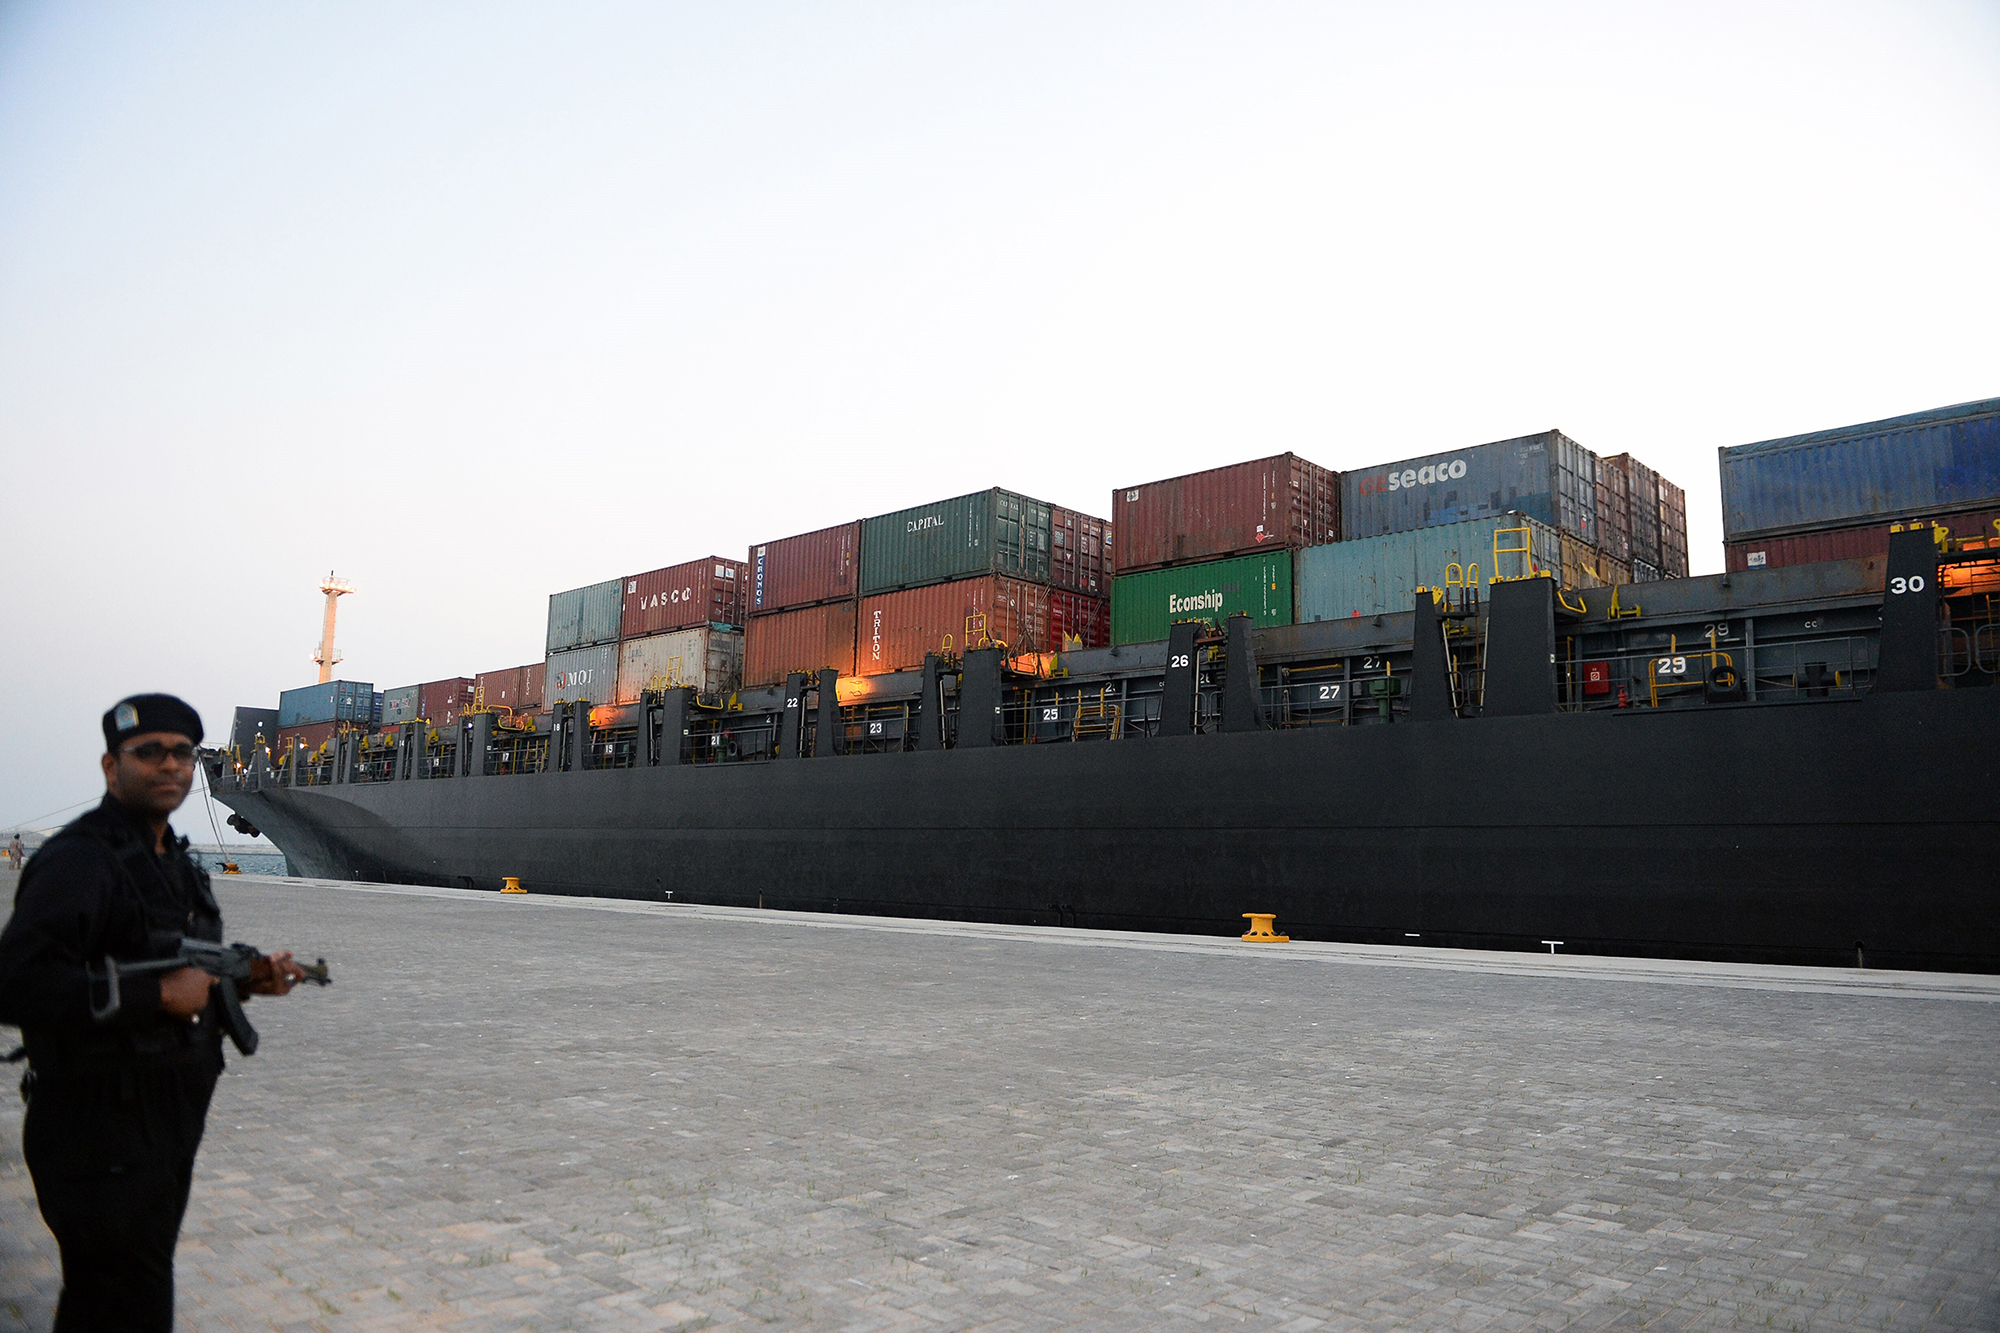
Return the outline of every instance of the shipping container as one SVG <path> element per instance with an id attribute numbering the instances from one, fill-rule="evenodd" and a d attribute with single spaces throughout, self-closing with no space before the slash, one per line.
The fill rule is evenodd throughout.
<path id="1" fill-rule="evenodd" d="M 1560 572 L 1563 554 L 1561 533 L 1525 515 L 1506 515 L 1422 528 L 1309 548 L 1299 553 L 1297 564 L 1297 617 L 1300 623 L 1412 611 L 1418 587 L 1443 588 L 1455 582 L 1475 582 L 1483 591 L 1493 578 Z"/>
<path id="2" fill-rule="evenodd" d="M 1049 650 L 1070 651 L 1110 647 L 1110 598 L 1053 586 L 1048 593 Z"/>
<path id="3" fill-rule="evenodd" d="M 1730 572 L 1783 567 L 1832 560 L 1886 557 L 1891 524 L 1881 523 L 1737 540 L 1725 543 L 1726 569 Z M 1907 524 L 1945 526 L 1954 537 L 2000 539 L 2000 507 L 1974 511 L 1917 517 L 1903 521 Z"/>
<path id="4" fill-rule="evenodd" d="M 479 706 L 490 709 L 521 709 L 521 667 L 479 673 L 474 677 L 475 701 Z"/>
<path id="5" fill-rule="evenodd" d="M 279 710 L 279 726 L 294 727 L 332 721 L 348 721 L 369 722 L 373 716 L 375 696 L 372 683 L 333 681 L 281 691 Z"/>
<path id="6" fill-rule="evenodd" d="M 306 754 L 310 755 L 332 740 L 344 725 L 352 725 L 341 722 L 323 722 L 279 729 L 272 754 L 274 758 L 282 755 L 292 743 L 296 742 Z"/>
<path id="7" fill-rule="evenodd" d="M 752 617 L 745 627 L 743 681 L 746 688 L 781 683 L 794 670 L 811 674 L 825 668 L 835 669 L 843 676 L 855 675 L 857 604 L 853 601 L 840 601 Z"/>
<path id="8" fill-rule="evenodd" d="M 614 703 L 618 685 L 619 645 L 612 643 L 551 654 L 546 662 L 545 689 L 545 706 L 583 701 L 593 704 Z"/>
<path id="9" fill-rule="evenodd" d="M 1972 510 L 2000 504 L 2000 399 L 1988 399 L 1883 420 L 1720 449 L 1721 491 L 1725 540 L 1893 521 L 1924 514 Z"/>
<path id="10" fill-rule="evenodd" d="M 857 627 L 856 671 L 868 675 L 921 666 L 926 653 L 955 652 L 999 644 L 1014 653 L 1057 651 L 1061 643 L 1053 637 L 1049 620 L 1049 589 L 1042 585 L 997 575 L 930 585 L 864 598 L 860 603 Z"/>
<path id="11" fill-rule="evenodd" d="M 1616 463 L 1616 459 L 1599 459 L 1597 469 L 1597 516 L 1598 548 L 1615 560 L 1629 564 L 1632 557 L 1632 531 L 1626 470 Z"/>
<path id="12" fill-rule="evenodd" d="M 269 746 L 274 742 L 279 730 L 277 710 L 239 707 L 234 710 L 231 728 L 227 743 L 228 747 L 235 750 L 242 761 L 247 763 L 260 738 L 262 745 Z"/>
<path id="13" fill-rule="evenodd" d="M 1597 459 L 1591 452 L 1556 429 L 1540 433 L 1347 472 L 1342 476 L 1342 536 L 1350 540 L 1491 517 L 1514 511 L 1595 545 L 1596 535 Z"/>
<path id="14" fill-rule="evenodd" d="M 1337 474 L 1290 453 L 1112 491 L 1112 521 L 1117 525 L 1113 569 L 1122 574 L 1271 549 L 1289 549 L 1338 540 L 1342 534 L 1340 480 Z"/>
<path id="15" fill-rule="evenodd" d="M 1669 578 L 1684 578 L 1688 576 L 1688 549 L 1685 490 L 1663 477 L 1658 477 L 1661 567 Z"/>
<path id="16" fill-rule="evenodd" d="M 625 580 L 619 638 L 634 638 L 707 624 L 741 625 L 745 617 L 746 582 L 741 565 L 732 559 L 712 556 L 632 576 Z"/>
<path id="17" fill-rule="evenodd" d="M 1050 583 L 1052 587 L 1080 592 L 1108 599 L 1112 569 L 1112 524 L 1108 521 L 1059 506 L 1051 506 L 1050 559 Z"/>
<path id="18" fill-rule="evenodd" d="M 1289 550 L 1274 550 L 1263 554 L 1121 575 L 1114 578 L 1110 614 L 1111 643 L 1121 645 L 1166 639 L 1172 622 L 1199 619 L 1221 626 L 1229 615 L 1245 612 L 1259 628 L 1293 623 L 1293 553 Z"/>
<path id="19" fill-rule="evenodd" d="M 373 726 L 381 724 L 384 704 L 384 697 L 382 692 L 376 690 L 372 695 L 372 703 L 370 721 Z"/>
<path id="20" fill-rule="evenodd" d="M 420 685 L 401 686 L 382 692 L 383 706 L 381 720 L 384 725 L 397 725 L 417 720 L 422 715 Z"/>
<path id="21" fill-rule="evenodd" d="M 621 641 L 615 702 L 622 704 L 638 702 L 647 690 L 690 687 L 707 696 L 737 690 L 743 684 L 744 634 L 742 630 L 706 625 Z"/>
<path id="22" fill-rule="evenodd" d="M 858 594 L 862 524 L 858 521 L 751 546 L 748 561 L 748 614 L 759 615 L 855 598 Z"/>
<path id="23" fill-rule="evenodd" d="M 521 700 L 517 708 L 532 711 L 546 708 L 545 694 L 546 662 L 536 662 L 523 665 L 521 669 Z"/>
<path id="24" fill-rule="evenodd" d="M 1660 567 L 1635 558 L 1632 564 L 1632 583 L 1637 584 L 1657 583 L 1665 580 L 1667 576 Z"/>
<path id="25" fill-rule="evenodd" d="M 995 488 L 864 520 L 862 538 L 862 593 L 868 595 L 947 582 L 993 573 L 1045 584 L 1050 574 L 1050 505 L 1013 492 Z"/>
<path id="26" fill-rule="evenodd" d="M 1563 586 L 1574 589 L 1608 587 L 1629 581 L 1629 562 L 1614 561 L 1597 548 L 1566 534 L 1558 534 L 1561 554 L 1560 579 Z"/>
<path id="27" fill-rule="evenodd" d="M 1655 470 L 1628 454 L 1620 454 L 1599 460 L 1600 471 L 1610 469 L 1620 476 L 1627 500 L 1627 516 L 1631 558 L 1662 568 L 1666 567 L 1664 534 L 1661 521 L 1663 485 L 1667 485 Z M 1683 501 L 1681 545 L 1685 546 Z"/>
<path id="28" fill-rule="evenodd" d="M 474 682 L 472 678 L 450 678 L 420 685 L 420 715 L 436 727 L 447 727 L 456 725 L 473 700 Z"/>
<path id="29" fill-rule="evenodd" d="M 549 655 L 588 645 L 616 641 L 619 636 L 625 580 L 615 579 L 550 595 L 546 650 Z"/>

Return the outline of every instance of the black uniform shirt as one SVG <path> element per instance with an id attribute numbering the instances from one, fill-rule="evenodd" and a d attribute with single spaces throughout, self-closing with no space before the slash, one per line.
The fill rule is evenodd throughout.
<path id="1" fill-rule="evenodd" d="M 220 942 L 223 924 L 205 872 L 186 856 L 186 841 L 168 834 L 165 854 L 152 853 L 152 835 L 145 822 L 107 795 L 98 808 L 73 821 L 40 849 L 22 873 L 12 917 L 0 933 L 0 1022 L 21 1027 L 32 1065 L 49 1072 L 79 1060 L 150 1062 L 217 1045 L 221 1036 L 211 1013 L 192 1026 L 161 1011 L 159 973 L 138 975 L 121 982 L 121 1010 L 105 1023 L 91 1020 L 92 989 L 85 966 L 101 971 L 106 957 L 129 962 L 155 956 L 150 936 L 172 933 Z M 101 981 L 94 987 L 100 1005 L 105 992 Z"/>

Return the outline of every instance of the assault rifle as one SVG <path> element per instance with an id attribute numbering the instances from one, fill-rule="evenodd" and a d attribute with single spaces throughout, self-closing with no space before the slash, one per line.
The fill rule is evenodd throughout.
<path id="1" fill-rule="evenodd" d="M 251 980 L 255 964 L 268 957 L 253 947 L 242 943 L 227 945 L 172 934 L 153 938 L 158 957 L 138 962 L 120 963 L 107 955 L 102 976 L 86 969 L 91 984 L 104 986 L 107 999 L 102 1007 L 91 1001 L 91 1015 L 95 1021 L 106 1022 L 121 1009 L 120 978 L 178 970 L 184 967 L 199 968 L 217 979 L 215 987 L 222 997 L 223 1029 L 244 1056 L 254 1055 L 260 1038 L 244 1012 L 237 984 Z M 304 967 L 303 981 L 322 986 L 331 985 L 327 962 L 322 957 L 313 965 Z"/>

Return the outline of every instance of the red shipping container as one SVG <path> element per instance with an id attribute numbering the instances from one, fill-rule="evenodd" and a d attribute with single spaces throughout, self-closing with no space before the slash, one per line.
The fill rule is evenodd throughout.
<path id="1" fill-rule="evenodd" d="M 1061 644 L 1050 632 L 1049 588 L 1000 575 L 988 576 L 903 590 L 862 599 L 857 627 L 856 669 L 860 676 L 920 667 L 926 653 L 955 652 L 1002 643 L 1013 653 L 1056 651 Z"/>
<path id="2" fill-rule="evenodd" d="M 1300 548 L 1339 540 L 1339 475 L 1290 453 L 1113 491 L 1112 520 L 1116 525 L 1115 572 L 1125 573 L 1249 553 L 1269 547 Z"/>
<path id="3" fill-rule="evenodd" d="M 1049 612 L 1050 648 L 1057 651 L 1068 649 L 1105 647 L 1110 645 L 1110 604 L 1108 599 L 1060 588 L 1052 588 L 1048 595 Z"/>
<path id="4" fill-rule="evenodd" d="M 1053 587 L 1069 589 L 1101 597 L 1109 597 L 1112 562 L 1112 525 L 1108 521 L 1056 506 L 1051 506 L 1050 557 L 1050 582 Z"/>
<path id="5" fill-rule="evenodd" d="M 271 757 L 275 760 L 284 754 L 295 738 L 305 753 L 310 754 L 332 739 L 343 725 L 352 727 L 353 723 L 325 722 L 296 727 L 279 729 Z"/>
<path id="6" fill-rule="evenodd" d="M 1725 543 L 1726 569 L 1731 572 L 1788 566 L 1832 560 L 1887 557 L 1891 524 L 1881 523 Z M 1949 529 L 1954 537 L 2000 539 L 2000 509 L 1985 509 L 1902 521 L 1905 525 L 1937 523 Z"/>
<path id="7" fill-rule="evenodd" d="M 461 713 L 472 704 L 475 685 L 473 678 L 452 678 L 419 685 L 419 716 L 428 720 L 434 728 L 441 729 L 455 725 L 460 719 Z"/>
<path id="8" fill-rule="evenodd" d="M 546 662 L 538 662 L 502 671 L 481 673 L 474 678 L 476 697 L 487 708 L 496 709 L 507 708 L 518 714 L 540 708 Z"/>
<path id="9" fill-rule="evenodd" d="M 793 671 L 813 673 L 830 666 L 844 677 L 855 675 L 855 633 L 857 604 L 850 600 L 751 617 L 744 631 L 743 684 L 747 687 L 780 683 Z"/>
<path id="10" fill-rule="evenodd" d="M 712 556 L 626 578 L 621 618 L 621 638 L 635 638 L 712 622 L 740 626 L 745 620 L 746 594 L 741 565 L 735 560 Z"/>
<path id="11" fill-rule="evenodd" d="M 858 521 L 751 546 L 742 576 L 746 584 L 746 611 L 751 616 L 855 598 L 858 589 L 861 525 Z"/>

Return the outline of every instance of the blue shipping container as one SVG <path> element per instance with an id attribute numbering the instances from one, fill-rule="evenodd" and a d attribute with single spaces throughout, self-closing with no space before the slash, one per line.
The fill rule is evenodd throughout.
<path id="1" fill-rule="evenodd" d="M 1596 545 L 1597 456 L 1556 430 L 1541 433 L 1347 472 L 1342 475 L 1341 535 L 1352 540 L 1517 512 Z"/>
<path id="2" fill-rule="evenodd" d="M 617 642 L 620 636 L 625 580 L 621 578 L 550 595 L 545 652 L 552 654 L 587 645 Z"/>
<path id="3" fill-rule="evenodd" d="M 280 696 L 279 725 L 286 728 L 349 720 L 364 725 L 371 723 L 375 697 L 372 684 L 347 681 L 332 681 L 283 691 Z"/>
<path id="4" fill-rule="evenodd" d="M 1868 423 L 1720 449 L 1720 469 L 1725 540 L 1885 521 L 1961 509 L 2000 505 L 2000 399 L 1989 399 Z"/>
<path id="5" fill-rule="evenodd" d="M 1417 587 L 1444 587 L 1453 564 L 1460 566 L 1459 578 L 1476 578 L 1482 587 L 1497 575 L 1513 577 L 1545 570 L 1559 575 L 1562 561 L 1561 537 L 1552 527 L 1524 515 L 1506 515 L 1306 548 L 1297 553 L 1294 585 L 1299 623 L 1411 611 Z M 1503 553 L 1496 568 L 1495 533 L 1502 529 L 1527 527 L 1529 557 Z M 1516 532 L 1501 539 L 1502 548 L 1520 548 L 1523 539 Z"/>

